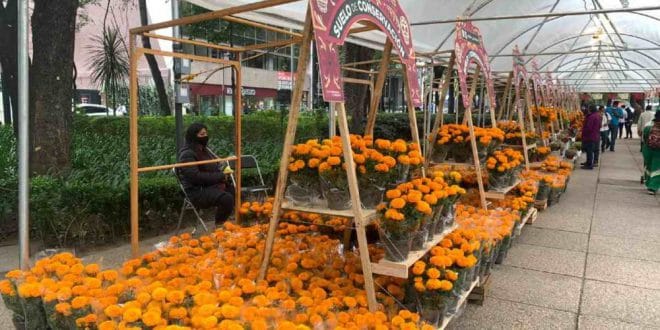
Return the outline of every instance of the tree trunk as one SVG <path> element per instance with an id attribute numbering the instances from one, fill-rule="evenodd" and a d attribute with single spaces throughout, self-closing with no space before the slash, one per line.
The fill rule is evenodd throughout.
<path id="1" fill-rule="evenodd" d="M 346 108 L 347 108 L 352 117 L 350 128 L 351 133 L 362 134 L 364 130 L 364 123 L 370 104 L 370 93 L 368 85 L 349 83 L 351 84 L 345 84 L 344 88 Z M 348 63 L 360 61 L 371 60 L 374 55 L 374 50 L 372 49 L 349 43 L 345 43 L 345 62 Z M 369 79 L 369 75 L 364 73 L 349 71 L 348 70 L 346 76 L 359 79 Z M 363 66 L 357 66 L 356 68 L 369 70 L 370 64 Z"/>
<path id="2" fill-rule="evenodd" d="M 2 93 L 2 99 L 4 120 L 4 124 L 7 125 L 11 125 L 12 121 L 12 117 L 11 110 L 12 110 L 10 98 L 8 88 L 6 88 L 7 80 L 4 74 L 0 74 L 1 79 L 3 88 Z"/>
<path id="3" fill-rule="evenodd" d="M 3 74 L 3 95 L 7 92 L 11 105 L 11 109 L 14 120 L 14 132 L 17 137 L 18 120 L 17 122 L 18 97 L 17 82 L 18 77 L 17 72 L 17 0 L 8 0 L 4 7 L 1 0 L 0 3 L 0 64 Z"/>
<path id="4" fill-rule="evenodd" d="M 161 112 L 160 113 L 165 116 L 171 114 L 168 97 L 166 91 L 164 82 L 157 62 L 154 56 L 150 54 L 145 54 L 158 94 L 159 101 Z M 139 0 L 139 8 L 141 24 L 142 26 L 148 25 L 148 16 L 146 0 Z M 143 48 L 151 49 L 150 39 L 147 37 L 142 37 Z"/>
<path id="5" fill-rule="evenodd" d="M 43 174 L 53 171 L 57 172 L 68 169 L 70 165 L 70 155 L 73 89 L 73 62 L 75 43 L 75 26 L 78 4 L 78 0 L 62 0 L 58 1 L 44 0 L 35 0 L 32 23 L 33 58 L 30 79 L 30 108 L 31 126 L 30 130 L 32 145 L 30 163 L 32 173 Z"/>

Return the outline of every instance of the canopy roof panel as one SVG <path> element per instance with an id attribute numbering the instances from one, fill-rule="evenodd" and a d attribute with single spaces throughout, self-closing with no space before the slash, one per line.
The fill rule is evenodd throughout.
<path id="1" fill-rule="evenodd" d="M 461 17 L 484 18 L 550 13 L 558 14 L 580 12 L 585 14 L 513 19 L 481 20 L 474 23 L 481 31 L 486 49 L 491 58 L 491 66 L 494 71 L 507 72 L 512 69 L 512 49 L 517 44 L 531 71 L 530 59 L 535 58 L 541 71 L 550 71 L 567 85 L 576 87 L 580 91 L 604 91 L 621 92 L 644 91 L 660 86 L 660 3 L 656 0 L 483 0 L 457 1 L 416 0 L 399 0 L 413 26 L 412 33 L 416 50 L 423 53 L 451 50 L 454 43 L 454 23 L 433 23 Z M 303 0 L 255 12 L 242 14 L 238 16 L 264 23 L 291 29 L 301 29 L 306 10 L 307 0 Z M 382 50 L 384 36 L 379 30 L 353 34 L 349 41 Z M 187 0 L 203 7 L 213 10 L 260 1 L 256 0 Z M 596 13 L 586 13 L 595 10 L 623 9 L 646 8 L 642 11 Z"/>

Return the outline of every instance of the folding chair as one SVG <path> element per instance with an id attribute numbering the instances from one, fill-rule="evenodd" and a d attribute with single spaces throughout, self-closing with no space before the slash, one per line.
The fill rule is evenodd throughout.
<path id="1" fill-rule="evenodd" d="M 242 155 L 241 158 L 241 169 L 256 169 L 258 175 L 259 185 L 253 186 L 247 186 L 241 187 L 241 197 L 245 194 L 260 196 L 262 197 L 259 201 L 265 201 L 268 196 L 268 192 L 272 189 L 265 184 L 256 156 L 250 155 Z M 235 161 L 231 161 L 227 163 L 232 167 L 230 168 L 235 168 Z M 233 175 L 232 176 L 232 180 L 235 182 Z"/>
<path id="2" fill-rule="evenodd" d="M 209 231 L 204 221 L 201 217 L 199 213 L 194 205 L 189 198 L 182 184 L 176 168 L 173 168 L 172 171 L 183 194 L 184 199 L 179 218 L 176 230 L 176 234 L 178 235 L 183 219 L 184 214 L 186 210 L 192 210 L 194 213 L 198 221 L 201 225 L 205 232 L 209 233 Z"/>

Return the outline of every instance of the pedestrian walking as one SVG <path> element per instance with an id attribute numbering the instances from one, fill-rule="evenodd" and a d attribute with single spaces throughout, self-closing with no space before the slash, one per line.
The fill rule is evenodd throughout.
<path id="1" fill-rule="evenodd" d="M 586 161 L 581 168 L 591 170 L 598 161 L 596 154 L 598 147 L 600 137 L 601 117 L 596 106 L 592 104 L 589 108 L 589 113 L 585 119 L 582 131 L 582 146 L 586 153 Z"/>
<path id="2" fill-rule="evenodd" d="M 625 113 L 626 113 L 626 117 L 625 124 L 626 135 L 625 139 L 632 139 L 632 127 L 634 120 L 634 114 L 633 110 L 629 107 L 627 107 Z"/>
<path id="3" fill-rule="evenodd" d="M 607 107 L 606 111 L 611 116 L 610 125 L 609 123 L 610 133 L 609 150 L 613 152 L 615 149 L 615 145 L 617 137 L 619 126 L 619 121 L 624 117 L 624 113 L 619 106 L 620 102 L 618 101 L 614 101 L 611 107 Z"/>
<path id="4" fill-rule="evenodd" d="M 609 128 L 611 117 L 605 110 L 604 106 L 600 105 L 599 108 L 599 112 L 601 116 L 600 140 L 600 150 L 603 154 L 608 147 L 609 149 L 609 137 L 610 133 L 609 132 L 610 128 Z"/>
<path id="5" fill-rule="evenodd" d="M 643 142 L 644 176 L 646 187 L 650 194 L 655 195 L 660 188 L 660 111 L 657 111 L 652 122 L 643 129 Z"/>

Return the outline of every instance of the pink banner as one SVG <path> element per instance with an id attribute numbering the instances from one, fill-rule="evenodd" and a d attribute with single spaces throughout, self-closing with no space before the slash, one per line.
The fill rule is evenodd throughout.
<path id="1" fill-rule="evenodd" d="M 312 0 L 311 5 L 314 31 L 318 55 L 324 100 L 328 102 L 343 102 L 344 98 L 342 77 L 340 67 L 338 46 L 343 45 L 352 25 L 359 21 L 367 21 L 376 25 L 387 37 L 393 45 L 393 49 L 399 56 L 405 68 L 409 84 L 410 96 L 415 107 L 421 107 L 421 99 L 410 25 L 407 17 L 397 1 L 393 0 Z"/>
<path id="2" fill-rule="evenodd" d="M 550 72 L 546 73 L 545 83 L 546 91 L 547 101 L 552 104 L 556 99 L 556 92 L 552 76 Z"/>
<path id="3" fill-rule="evenodd" d="M 524 60 L 521 54 L 517 45 L 513 48 L 513 75 L 515 90 L 516 95 L 519 95 L 519 91 L 521 86 L 521 81 L 526 86 L 528 86 L 528 73 L 526 69 Z"/>
<path id="4" fill-rule="evenodd" d="M 467 84 L 469 66 L 473 62 L 479 66 L 486 80 L 486 86 L 490 103 L 491 111 L 494 111 L 496 104 L 496 100 L 494 88 L 488 56 L 483 45 L 483 39 L 478 28 L 469 22 L 457 22 L 456 27 L 455 50 L 456 62 L 463 103 L 466 109 L 471 109 L 471 101 L 468 96 L 469 92 Z"/>
<path id="5" fill-rule="evenodd" d="M 544 100 L 545 100 L 543 84 L 543 80 L 539 72 L 538 65 L 536 61 L 537 60 L 532 60 L 532 68 L 531 79 L 533 80 L 534 84 L 534 94 L 538 104 L 545 103 Z"/>

